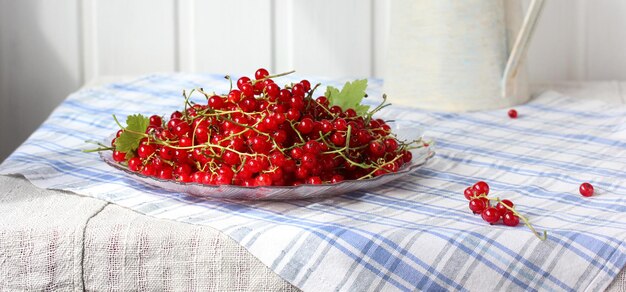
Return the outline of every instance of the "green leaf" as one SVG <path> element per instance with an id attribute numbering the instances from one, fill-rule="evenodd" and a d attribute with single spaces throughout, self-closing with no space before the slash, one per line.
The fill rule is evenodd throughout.
<path id="1" fill-rule="evenodd" d="M 359 80 L 356 80 L 352 82 L 346 82 L 340 92 L 337 88 L 328 85 L 325 95 L 328 99 L 331 106 L 334 105 L 340 106 L 344 110 L 350 108 L 354 109 L 358 115 L 363 115 L 369 110 L 369 106 L 361 105 L 362 100 L 366 95 L 365 91 L 367 87 L 367 79 L 363 79 Z"/>
<path id="2" fill-rule="evenodd" d="M 122 152 L 129 154 L 137 149 L 140 143 L 141 139 L 146 136 L 144 134 L 149 124 L 149 118 L 139 114 L 128 116 L 126 121 L 127 125 L 126 127 L 119 137 L 116 139 L 115 144 L 116 150 Z"/>

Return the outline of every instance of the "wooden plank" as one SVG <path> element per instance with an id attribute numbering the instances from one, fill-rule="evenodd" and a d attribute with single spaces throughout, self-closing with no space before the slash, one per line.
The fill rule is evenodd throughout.
<path id="1" fill-rule="evenodd" d="M 586 44 L 587 72 L 587 77 L 591 80 L 616 79 L 626 79 L 626 30 L 624 29 L 626 26 L 626 1 L 598 0 L 585 2 L 585 9 L 587 10 L 586 29 L 587 40 Z"/>
<path id="2" fill-rule="evenodd" d="M 96 74 L 101 75 L 130 74 L 141 74 L 158 71 L 172 71 L 176 69 L 175 39 L 175 27 L 176 13 L 174 0 L 137 0 L 133 1 L 115 0 L 90 2 L 93 8 L 87 7 L 86 11 L 92 9 L 94 30 L 87 31 L 87 39 L 92 39 L 96 42 L 92 46 L 91 62 L 95 62 Z M 88 33 L 96 33 L 96 37 L 90 37 Z"/>
<path id="3" fill-rule="evenodd" d="M 305 75 L 322 75 L 331 77 L 352 76 L 372 76 L 372 42 L 371 11 L 372 7 L 370 1 L 354 0 L 322 0 L 316 1 L 294 0 L 292 4 L 292 30 L 290 38 L 292 51 L 292 68 Z"/>
<path id="4" fill-rule="evenodd" d="M 384 77 L 385 65 L 385 60 L 387 52 L 386 45 L 388 40 L 389 24 L 390 0 L 372 0 L 373 4 L 372 31 L 372 55 L 373 61 L 372 76 L 379 78 Z"/>
<path id="5" fill-rule="evenodd" d="M 272 65 L 271 54 L 272 42 L 270 17 L 272 9 L 270 0 L 255 1 L 247 0 L 234 0 L 232 1 L 195 1 L 194 17 L 195 33 L 194 31 L 195 70 L 205 72 L 253 75 L 256 69 L 260 67 L 268 67 Z"/>

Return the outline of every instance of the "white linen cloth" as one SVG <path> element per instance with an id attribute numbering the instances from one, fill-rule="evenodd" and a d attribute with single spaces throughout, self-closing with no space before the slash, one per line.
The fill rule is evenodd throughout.
<path id="1" fill-rule="evenodd" d="M 603 290 L 614 279 L 625 264 L 626 187 L 622 171 L 626 164 L 625 120 L 626 108 L 591 102 L 578 102 L 553 94 L 547 94 L 518 109 L 522 115 L 516 120 L 509 120 L 504 110 L 456 115 L 392 108 L 384 115 L 424 126 L 428 134 L 438 142 L 438 153 L 435 160 L 414 175 L 383 187 L 329 199 L 292 202 L 236 202 L 201 200 L 181 194 L 166 193 L 137 183 L 99 161 L 97 156 L 80 153 L 85 139 L 101 139 L 116 130 L 109 114 L 167 113 L 178 107 L 180 89 L 201 86 L 207 89 L 218 85 L 218 75 L 174 75 L 165 74 L 147 76 L 136 81 L 83 91 L 69 97 L 37 132 L 1 165 L 0 174 L 21 173 L 39 187 L 67 190 L 106 200 L 151 216 L 215 227 L 236 240 L 287 281 L 304 290 L 422 289 L 497 290 Z M 526 213 L 540 230 L 549 229 L 549 239 L 542 243 L 524 227 L 489 226 L 470 213 L 462 193 L 464 187 L 480 179 L 489 181 L 493 191 L 516 202 L 519 211 Z M 596 187 L 598 194 L 590 199 L 577 194 L 578 184 L 589 179 Z"/>

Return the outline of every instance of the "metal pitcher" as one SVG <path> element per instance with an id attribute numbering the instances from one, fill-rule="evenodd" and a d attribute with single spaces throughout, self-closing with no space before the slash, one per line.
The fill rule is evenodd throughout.
<path id="1" fill-rule="evenodd" d="M 525 16 L 522 20 L 521 2 L 513 0 L 391 0 L 390 28 L 384 80 L 384 90 L 392 103 L 432 110 L 451 111 L 464 111 L 503 108 L 526 102 L 530 97 L 525 69 L 520 67 L 532 32 L 543 5 L 543 0 L 531 0 Z"/>

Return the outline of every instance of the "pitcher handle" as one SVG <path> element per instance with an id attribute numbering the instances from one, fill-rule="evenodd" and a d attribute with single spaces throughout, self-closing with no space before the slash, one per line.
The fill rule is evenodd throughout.
<path id="1" fill-rule="evenodd" d="M 510 54 L 501 80 L 502 84 L 501 88 L 502 90 L 501 97 L 507 97 L 512 83 L 511 81 L 516 77 L 520 61 L 525 54 L 529 41 L 529 39 L 535 27 L 537 20 L 538 19 L 543 6 L 544 0 L 531 0 L 529 7 Z"/>

